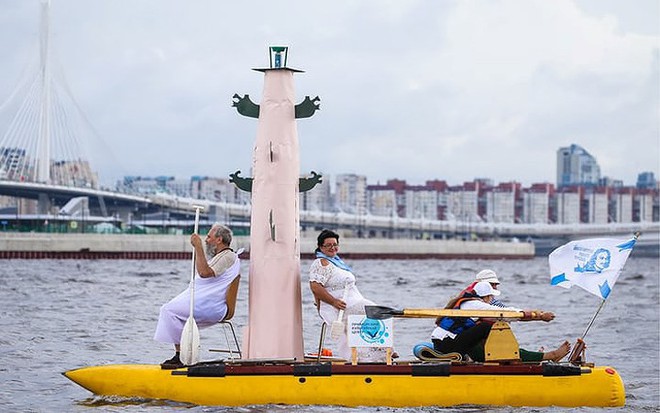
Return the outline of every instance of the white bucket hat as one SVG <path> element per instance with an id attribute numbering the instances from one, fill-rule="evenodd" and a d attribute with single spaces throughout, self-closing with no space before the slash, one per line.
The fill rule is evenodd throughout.
<path id="1" fill-rule="evenodd" d="M 482 281 L 487 281 L 490 283 L 500 284 L 500 282 L 496 274 L 493 270 L 489 269 L 486 269 L 481 271 L 476 275 L 475 279 L 477 282 Z"/>
<path id="2" fill-rule="evenodd" d="M 474 285 L 474 292 L 481 297 L 484 297 L 488 295 L 498 296 L 502 293 L 492 287 L 489 281 L 481 281 Z"/>

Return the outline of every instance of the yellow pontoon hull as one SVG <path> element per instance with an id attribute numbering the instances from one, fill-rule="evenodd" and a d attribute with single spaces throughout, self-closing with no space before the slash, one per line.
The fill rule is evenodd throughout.
<path id="1" fill-rule="evenodd" d="M 343 373 L 327 375 L 303 375 L 287 374 L 278 368 L 270 374 L 235 374 L 212 377 L 190 377 L 187 369 L 162 370 L 156 365 L 109 365 L 68 370 L 64 375 L 93 393 L 99 395 L 164 399 L 201 405 L 219 405 L 230 406 L 264 404 L 338 405 L 349 406 L 389 406 L 393 407 L 475 405 L 540 406 L 587 406 L 610 407 L 624 406 L 625 392 L 620 375 L 611 367 L 595 367 L 579 375 L 558 376 L 531 374 L 452 374 L 447 376 L 403 374 L 396 374 L 396 370 L 383 370 L 364 373 L 365 369 L 356 369 L 355 373 L 346 372 L 346 365 Z"/>

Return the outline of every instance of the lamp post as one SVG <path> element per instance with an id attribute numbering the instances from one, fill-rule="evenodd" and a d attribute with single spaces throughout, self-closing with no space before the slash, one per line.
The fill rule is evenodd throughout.
<path id="1" fill-rule="evenodd" d="M 21 198 L 17 198 L 16 209 L 16 228 L 20 233 L 20 228 L 19 213 L 21 205 Z"/>

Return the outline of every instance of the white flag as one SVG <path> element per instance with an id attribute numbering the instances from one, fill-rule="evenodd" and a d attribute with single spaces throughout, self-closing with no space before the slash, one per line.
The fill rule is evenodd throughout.
<path id="1" fill-rule="evenodd" d="M 549 256 L 551 279 L 551 284 L 566 288 L 576 285 L 603 299 L 607 298 L 636 242 L 636 237 L 629 240 L 606 239 L 589 239 L 569 242 L 553 251 Z"/>

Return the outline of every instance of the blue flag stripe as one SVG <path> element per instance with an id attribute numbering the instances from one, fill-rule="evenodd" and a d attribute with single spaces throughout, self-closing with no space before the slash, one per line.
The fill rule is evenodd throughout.
<path id="1" fill-rule="evenodd" d="M 606 299 L 609 295 L 611 291 L 611 289 L 608 284 L 607 279 L 603 284 L 599 286 L 600 291 L 603 298 L 604 299 Z"/>
<path id="2" fill-rule="evenodd" d="M 561 273 L 561 274 L 555 276 L 551 278 L 551 285 L 557 285 L 561 283 L 562 282 L 568 281 L 565 275 L 565 273 Z"/>
<path id="3" fill-rule="evenodd" d="M 636 242 L 636 238 L 621 244 L 617 245 L 617 248 L 619 248 L 619 251 L 628 250 L 628 249 L 632 250 Z"/>

